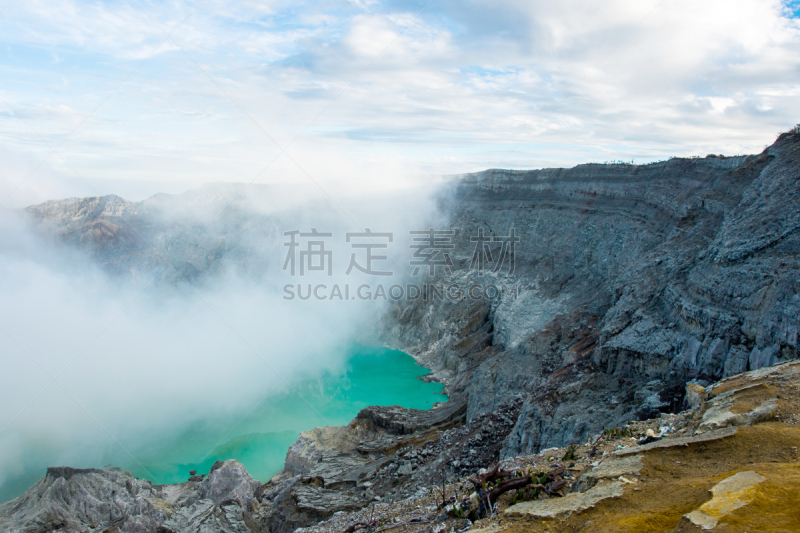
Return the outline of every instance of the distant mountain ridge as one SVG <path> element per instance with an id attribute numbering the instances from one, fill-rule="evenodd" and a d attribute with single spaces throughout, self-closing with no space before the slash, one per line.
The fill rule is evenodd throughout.
<path id="1" fill-rule="evenodd" d="M 314 203 L 322 213 L 331 207 L 320 201 L 318 192 L 309 186 L 252 185 L 240 183 L 209 183 L 181 194 L 158 194 L 139 202 L 131 202 L 114 195 L 48 201 L 25 209 L 26 213 L 45 235 L 87 252 L 112 276 L 137 277 L 164 269 L 161 279 L 168 282 L 187 281 L 218 273 L 228 264 L 245 265 L 251 275 L 258 276 L 266 270 L 278 253 L 273 254 L 262 246 L 282 240 L 286 225 L 281 223 L 308 203 Z"/>

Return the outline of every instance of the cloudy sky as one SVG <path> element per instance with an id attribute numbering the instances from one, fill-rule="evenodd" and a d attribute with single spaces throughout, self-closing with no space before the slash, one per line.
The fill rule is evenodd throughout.
<path id="1" fill-rule="evenodd" d="M 800 4 L 778 0 L 692 0 L 548 1 L 536 0 L 308 1 L 128 0 L 124 1 L 8 0 L 0 4 L 0 200 L 11 208 L 55 197 L 117 193 L 135 201 L 158 191 L 178 192 L 209 181 L 315 183 L 332 192 L 345 185 L 386 188 L 489 167 L 534 168 L 613 160 L 647 162 L 678 155 L 755 153 L 800 120 Z"/>

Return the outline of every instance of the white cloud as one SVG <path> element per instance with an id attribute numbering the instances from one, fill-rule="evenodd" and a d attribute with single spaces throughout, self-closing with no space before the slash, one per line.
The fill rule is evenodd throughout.
<path id="1" fill-rule="evenodd" d="M 579 0 L 558 3 L 539 1 L 433 3 L 427 9 L 359 2 L 347 4 L 203 3 L 173 35 L 190 57 L 167 42 L 106 100 L 102 101 L 165 36 L 135 5 L 70 2 L 52 6 L 40 2 L 13 2 L 3 7 L 3 27 L 11 51 L 0 65 L 6 80 L 0 89 L 8 102 L 31 118 L 30 124 L 47 139 L 58 142 L 101 102 L 101 106 L 64 145 L 64 156 L 80 174 L 96 180 L 128 177 L 143 180 L 186 181 L 187 185 L 208 181 L 248 181 L 304 130 L 288 151 L 307 173 L 324 182 L 367 184 L 403 180 L 403 175 L 454 173 L 496 166 L 570 165 L 597 158 L 650 160 L 674 155 L 756 151 L 797 120 L 799 20 L 787 17 L 784 5 L 777 0 L 605 2 Z M 192 2 L 140 5 L 168 32 L 196 7 Z M 0 128 L 0 139 L 9 150 L 32 154 L 40 140 L 8 119 Z M 283 155 L 275 162 L 271 179 L 289 181 L 305 173 Z M 48 59 L 22 65 L 16 58 L 46 50 Z"/>

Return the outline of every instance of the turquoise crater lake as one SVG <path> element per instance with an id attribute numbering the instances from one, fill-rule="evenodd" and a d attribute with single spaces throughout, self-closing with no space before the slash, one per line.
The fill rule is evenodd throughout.
<path id="1" fill-rule="evenodd" d="M 146 435 L 142 439 L 147 445 L 125 442 L 125 450 L 117 443 L 100 456 L 93 454 L 78 462 L 70 462 L 69 466 L 81 468 L 117 466 L 156 484 L 169 484 L 187 481 L 190 470 L 196 469 L 198 473 L 207 473 L 216 460 L 238 459 L 257 480 L 266 481 L 283 468 L 286 452 L 302 431 L 325 425 L 347 425 L 363 407 L 374 405 L 399 405 L 410 408 L 429 409 L 437 402 L 448 401 L 441 384 L 424 382 L 418 378 L 430 372 L 417 364 L 412 357 L 401 351 L 357 345 L 351 345 L 329 355 L 332 359 L 344 361 L 335 371 L 325 371 L 311 378 L 294 382 L 285 392 L 269 395 L 251 410 L 191 423 L 187 431 L 154 439 Z M 0 502 L 7 501 L 22 494 L 44 475 L 46 466 L 59 466 L 60 461 L 47 453 L 31 455 L 31 461 L 19 475 L 7 479 L 0 487 Z"/>
<path id="2" fill-rule="evenodd" d="M 224 424 L 200 424 L 163 449 L 154 449 L 150 454 L 137 457 L 140 464 L 124 464 L 135 476 L 147 478 L 158 485 L 186 481 L 190 469 L 196 469 L 198 473 L 207 473 L 215 461 L 233 458 L 241 461 L 256 479 L 264 482 L 282 469 L 288 447 L 297 440 L 300 432 L 324 425 L 346 425 L 365 407 L 372 405 L 398 405 L 409 408 L 430 409 L 435 403 L 447 400 L 442 384 L 425 382 L 419 379 L 430 371 L 420 366 L 406 353 L 390 349 L 353 345 L 348 348 L 345 367 L 336 372 L 325 372 L 318 377 L 299 382 L 289 391 L 268 397 L 244 418 L 232 432 L 228 433 L 235 420 Z"/>

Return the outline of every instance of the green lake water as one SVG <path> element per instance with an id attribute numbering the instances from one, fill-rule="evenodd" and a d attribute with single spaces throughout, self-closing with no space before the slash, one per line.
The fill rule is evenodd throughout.
<path id="1" fill-rule="evenodd" d="M 232 432 L 228 433 L 235 420 L 222 424 L 200 424 L 167 446 L 137 457 L 140 464 L 120 464 L 135 475 L 149 479 L 158 485 L 186 481 L 189 469 L 195 469 L 200 473 L 207 473 L 215 461 L 233 458 L 241 461 L 256 479 L 266 481 L 283 467 L 288 447 L 296 441 L 301 431 L 327 425 L 339 426 L 348 424 L 362 408 L 371 405 L 399 405 L 410 408 L 429 409 L 435 403 L 447 400 L 441 384 L 424 382 L 418 378 L 430 372 L 401 351 L 355 345 L 350 347 L 345 367 L 337 373 L 327 372 L 316 378 L 300 382 L 287 392 L 270 396 L 245 417 Z"/>
<path id="2" fill-rule="evenodd" d="M 410 408 L 429 409 L 435 403 L 447 400 L 441 384 L 424 382 L 418 378 L 430 372 L 417 364 L 409 355 L 395 350 L 354 345 L 344 349 L 344 354 L 330 354 L 347 362 L 336 372 L 324 372 L 313 379 L 297 382 L 287 392 L 271 394 L 253 409 L 220 419 L 197 421 L 182 435 L 165 435 L 160 439 L 147 439 L 150 444 L 125 443 L 127 449 L 135 453 L 136 461 L 117 445 L 104 456 L 69 465 L 80 468 L 115 466 L 158 484 L 167 484 L 186 481 L 192 468 L 199 473 L 207 473 L 216 460 L 238 459 L 257 480 L 266 481 L 283 468 L 287 450 L 297 439 L 301 431 L 327 425 L 339 426 L 348 424 L 362 408 L 371 405 L 399 405 Z M 7 480 L 0 488 L 0 502 L 19 496 L 45 474 L 45 468 L 61 462 L 46 454 L 31 454 L 31 461 L 23 473 Z"/>

